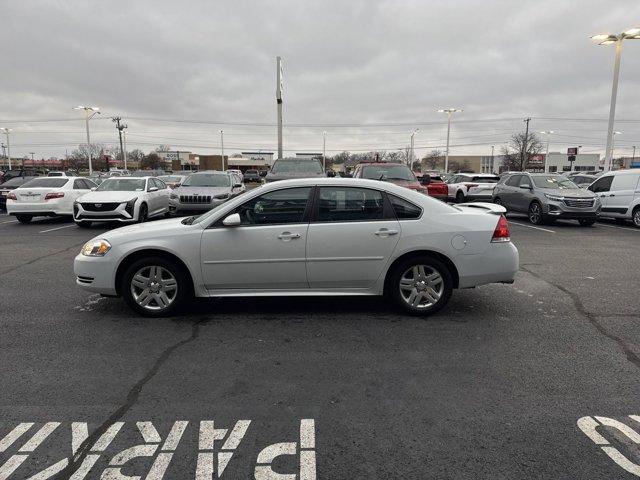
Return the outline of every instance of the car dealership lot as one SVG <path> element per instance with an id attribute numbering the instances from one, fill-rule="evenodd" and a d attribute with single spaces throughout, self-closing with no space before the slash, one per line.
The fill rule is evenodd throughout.
<path id="1" fill-rule="evenodd" d="M 145 476 L 154 464 L 157 479 L 168 458 L 165 478 L 196 478 L 196 470 L 207 473 L 209 454 L 216 469 L 228 462 L 220 478 L 258 478 L 270 469 L 312 478 L 311 456 L 319 478 L 635 478 L 610 458 L 611 447 L 640 465 L 640 452 L 629 437 L 611 427 L 598 427 L 608 444 L 598 444 L 577 425 L 582 417 L 615 419 L 640 432 L 640 423 L 628 416 L 639 414 L 640 368 L 638 271 L 640 267 L 640 230 L 603 222 L 587 229 L 572 221 L 532 228 L 524 216 L 510 216 L 512 239 L 520 251 L 521 270 L 514 285 L 493 285 L 455 292 L 450 304 L 437 315 L 426 319 L 402 316 L 381 298 L 278 299 L 262 298 L 196 301 L 186 314 L 167 319 L 137 318 L 122 301 L 84 293 L 76 286 L 71 262 L 85 241 L 109 228 L 102 225 L 85 230 L 60 219 L 43 219 L 24 226 L 0 214 L 0 365 L 4 387 L 0 392 L 0 476 L 15 467 L 9 478 L 27 478 L 70 456 L 74 444 L 80 455 L 60 468 L 63 479 L 84 465 L 87 478 L 98 478 L 103 471 Z M 117 422 L 125 422 L 104 449 L 80 447 L 85 421 L 90 447 Z M 118 453 L 146 442 L 150 456 L 127 461 Z M 228 429 L 217 441 L 205 442 L 211 420 L 217 429 Z M 282 442 L 273 463 L 260 452 Z M 239 443 L 225 442 L 247 425 Z M 19 424 L 35 423 L 18 438 Z"/>

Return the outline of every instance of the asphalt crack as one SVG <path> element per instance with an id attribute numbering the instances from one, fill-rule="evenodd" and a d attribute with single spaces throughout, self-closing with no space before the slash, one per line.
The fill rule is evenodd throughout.
<path id="1" fill-rule="evenodd" d="M 95 430 L 87 438 L 80 446 L 76 454 L 66 467 L 53 477 L 56 480 L 68 479 L 73 473 L 75 469 L 81 465 L 91 448 L 102 434 L 104 434 L 111 425 L 123 417 L 126 412 L 136 403 L 142 390 L 147 383 L 152 380 L 164 364 L 177 349 L 196 340 L 200 333 L 200 326 L 208 320 L 207 318 L 201 318 L 192 324 L 191 332 L 188 337 L 173 344 L 165 349 L 158 357 L 152 366 L 148 371 L 128 392 L 125 402 L 116 410 Z"/>
<path id="2" fill-rule="evenodd" d="M 41 260 L 58 254 L 65 253 L 73 249 L 77 249 L 80 246 L 85 244 L 84 240 L 83 242 L 76 244 L 64 249 L 46 254 L 35 258 L 23 264 L 21 264 L 3 271 L 0 271 L 0 275 L 4 275 L 15 271 L 26 266 L 32 265 L 34 263 Z"/>
<path id="3" fill-rule="evenodd" d="M 521 270 L 525 271 L 534 277 L 561 291 L 570 297 L 578 313 L 587 319 L 596 329 L 602 335 L 617 343 L 625 355 L 628 361 L 632 363 L 640 369 L 640 359 L 621 337 L 609 332 L 597 319 L 598 315 L 587 310 L 577 294 L 569 290 L 561 285 L 546 279 L 530 270 L 521 266 Z"/>

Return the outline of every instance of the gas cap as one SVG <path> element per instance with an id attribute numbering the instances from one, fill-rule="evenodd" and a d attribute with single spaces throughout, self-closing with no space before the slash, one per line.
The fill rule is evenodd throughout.
<path id="1" fill-rule="evenodd" d="M 457 250 L 462 250 L 466 247 L 468 242 L 466 238 L 462 235 L 458 234 L 452 238 L 451 243 L 452 247 Z"/>

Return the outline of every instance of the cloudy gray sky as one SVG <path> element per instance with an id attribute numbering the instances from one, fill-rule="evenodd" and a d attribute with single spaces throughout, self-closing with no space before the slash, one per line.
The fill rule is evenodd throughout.
<path id="1" fill-rule="evenodd" d="M 532 116 L 532 131 L 555 130 L 550 150 L 564 150 L 567 146 L 582 145 L 585 152 L 602 152 L 606 135 L 614 48 L 594 46 L 587 36 L 602 32 L 619 32 L 640 24 L 639 0 L 541 0 L 289 1 L 61 1 L 1 0 L 0 126 L 12 127 L 12 157 L 36 152 L 36 157 L 62 156 L 84 142 L 84 120 L 72 107 L 79 104 L 100 105 L 103 117 L 91 122 L 92 140 L 112 144 L 117 141 L 116 129 L 107 117 L 120 114 L 128 124 L 128 147 L 149 150 L 160 144 L 202 153 L 219 151 L 219 129 L 225 129 L 225 153 L 276 149 L 275 56 L 283 56 L 285 72 L 284 110 L 285 126 L 284 139 L 286 151 L 322 151 L 322 131 L 326 129 L 328 154 L 343 150 L 398 149 L 407 145 L 410 132 L 419 126 L 415 152 L 421 155 L 445 143 L 445 118 L 435 109 L 452 106 L 465 109 L 455 119 L 451 152 L 485 154 L 505 143 L 511 134 L 523 128 L 523 117 Z M 625 42 L 618 101 L 616 152 L 625 155 L 635 143 L 640 145 L 640 41 Z"/>

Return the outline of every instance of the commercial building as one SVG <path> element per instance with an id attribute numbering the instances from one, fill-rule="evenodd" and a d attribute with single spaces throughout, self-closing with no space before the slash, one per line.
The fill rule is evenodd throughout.
<path id="1" fill-rule="evenodd" d="M 241 157 L 233 156 L 228 159 L 228 168 L 234 168 L 244 171 L 248 169 L 265 170 L 269 169 L 274 164 L 274 152 L 262 151 L 255 152 L 241 152 Z"/>
<path id="2" fill-rule="evenodd" d="M 549 173 L 559 173 L 573 171 L 596 171 L 601 169 L 600 154 L 576 154 L 574 162 L 569 162 L 567 153 L 551 152 L 546 157 L 544 164 L 544 172 Z"/>

